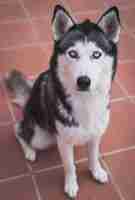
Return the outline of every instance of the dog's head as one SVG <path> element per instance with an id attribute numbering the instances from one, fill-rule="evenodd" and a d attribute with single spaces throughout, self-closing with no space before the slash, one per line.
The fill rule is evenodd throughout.
<path id="1" fill-rule="evenodd" d="M 54 47 L 54 53 L 51 60 L 51 65 L 55 66 L 55 71 L 63 86 L 71 91 L 87 92 L 91 92 L 95 90 L 105 81 L 106 81 L 106 77 L 110 77 L 110 79 L 113 79 L 116 70 L 117 52 L 117 44 L 119 39 L 120 29 L 120 22 L 118 9 L 115 7 L 111 8 L 101 16 L 97 23 L 93 23 L 89 20 L 85 20 L 84 22 L 80 23 L 76 23 L 75 21 L 64 8 L 57 4 L 54 11 L 54 15 L 52 21 L 52 27 L 55 44 Z"/>

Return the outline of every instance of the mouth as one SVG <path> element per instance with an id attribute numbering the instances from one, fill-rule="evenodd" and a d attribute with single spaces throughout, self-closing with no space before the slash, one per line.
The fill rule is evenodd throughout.
<path id="1" fill-rule="evenodd" d="M 85 92 L 85 93 L 90 91 L 90 89 L 83 89 L 77 88 L 77 91 L 80 92 Z"/>

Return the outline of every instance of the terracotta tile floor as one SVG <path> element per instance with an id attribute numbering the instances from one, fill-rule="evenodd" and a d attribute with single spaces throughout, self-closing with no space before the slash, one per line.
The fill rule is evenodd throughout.
<path id="1" fill-rule="evenodd" d="M 71 11 L 78 20 L 82 20 L 86 18 L 93 20 L 97 20 L 104 10 L 111 5 L 118 5 L 120 9 L 121 20 L 123 28 L 120 41 L 119 50 L 119 59 L 118 72 L 113 86 L 112 99 L 112 103 L 111 122 L 106 134 L 103 138 L 101 149 L 101 154 L 103 163 L 110 172 L 110 183 L 106 185 L 101 185 L 93 181 L 88 173 L 87 166 L 87 149 L 84 147 L 79 147 L 75 149 L 75 156 L 78 170 L 80 191 L 76 200 L 96 200 L 100 199 L 119 200 L 135 200 L 135 192 L 134 188 L 135 184 L 135 121 L 135 48 L 135 0 L 96 0 L 92 1 L 88 0 L 22 0 L 0 0 L 0 80 L 6 72 L 13 68 L 18 68 L 26 74 L 34 76 L 43 70 L 47 68 L 52 49 L 51 21 L 50 17 L 52 13 L 53 7 L 57 2 L 64 5 Z M 30 163 L 25 160 L 22 151 L 15 138 L 14 133 L 13 124 L 15 120 L 20 118 L 20 114 L 17 109 L 13 106 L 5 88 L 1 84 L 0 89 L 0 156 L 1 160 L 0 165 L 0 197 L 4 200 L 21 200 L 25 199 L 34 200 L 49 200 L 56 199 L 63 200 L 68 198 L 63 195 L 63 170 L 58 152 L 56 146 L 44 152 L 39 152 L 38 160 L 34 163 Z"/>

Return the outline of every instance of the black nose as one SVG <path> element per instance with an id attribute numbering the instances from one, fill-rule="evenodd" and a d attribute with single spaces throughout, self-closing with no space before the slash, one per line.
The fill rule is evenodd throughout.
<path id="1" fill-rule="evenodd" d="M 80 76 L 77 80 L 77 85 L 79 89 L 80 90 L 84 91 L 89 89 L 91 82 L 90 78 L 86 76 Z"/>

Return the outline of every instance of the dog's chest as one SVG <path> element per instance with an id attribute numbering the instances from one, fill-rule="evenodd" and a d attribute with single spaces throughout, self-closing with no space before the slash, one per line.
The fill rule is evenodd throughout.
<path id="1" fill-rule="evenodd" d="M 63 139 L 70 143 L 77 144 L 82 144 L 88 141 L 91 137 L 103 134 L 108 124 L 109 118 L 109 110 L 107 106 L 109 102 L 109 96 L 106 97 L 100 96 L 91 97 L 86 95 L 87 96 L 84 96 L 79 98 L 73 97 L 72 100 L 73 111 L 73 115 L 75 119 L 78 123 L 78 126 L 68 127 L 64 126 L 58 122 L 57 121 L 57 126 L 59 134 Z"/>

